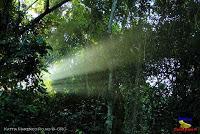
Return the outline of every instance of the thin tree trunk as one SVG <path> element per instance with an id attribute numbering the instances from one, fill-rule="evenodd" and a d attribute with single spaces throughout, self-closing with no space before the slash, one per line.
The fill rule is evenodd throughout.
<path id="1" fill-rule="evenodd" d="M 113 76 L 114 78 L 113 74 L 112 61 L 108 61 L 111 63 L 108 63 L 110 67 L 109 68 L 109 74 L 108 85 L 108 89 L 106 95 L 107 93 L 107 109 L 108 109 L 107 113 L 106 128 L 106 133 L 108 134 L 112 134 L 113 122 Z M 117 5 L 117 0 L 113 0 L 112 3 L 112 5 L 110 17 L 108 27 L 108 32 L 111 36 L 112 31 L 112 27 L 114 15 Z"/>
<path id="2" fill-rule="evenodd" d="M 113 96 L 113 90 L 112 92 L 113 88 L 112 90 L 113 80 L 113 70 L 111 70 L 113 69 L 109 70 L 109 74 L 108 85 L 107 94 L 106 92 L 107 96 L 106 94 L 107 104 L 107 111 L 108 109 L 107 113 L 106 128 L 107 134 L 112 134 L 113 118 L 113 98 L 112 100 Z"/>
<path id="3" fill-rule="evenodd" d="M 132 127 L 131 134 L 134 133 L 134 129 L 136 128 L 137 121 L 138 107 L 139 103 L 138 105 L 139 96 L 138 92 L 139 93 L 140 80 L 141 74 L 141 65 L 140 56 L 138 56 L 138 62 L 136 66 L 136 71 L 137 69 L 136 73 L 135 82 L 135 91 L 134 89 L 135 95 L 135 100 L 133 109 L 132 118 L 132 124 L 131 122 Z"/>
<path id="4" fill-rule="evenodd" d="M 108 33 L 111 34 L 112 32 L 112 25 L 115 11 L 117 6 L 117 1 L 119 0 L 114 0 L 112 1 L 113 3 L 112 4 L 111 13 L 108 26 Z"/>

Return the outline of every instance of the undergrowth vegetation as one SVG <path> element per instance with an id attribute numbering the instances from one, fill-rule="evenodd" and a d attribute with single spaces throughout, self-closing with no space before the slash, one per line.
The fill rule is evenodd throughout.
<path id="1" fill-rule="evenodd" d="M 65 131 L 59 131 L 61 132 L 70 133 L 74 133 L 78 131 L 86 133 L 104 133 L 104 125 L 106 117 L 106 112 L 107 110 L 105 102 L 101 97 L 95 96 L 87 96 L 71 94 L 64 94 L 58 93 L 52 96 L 45 94 L 31 93 L 25 90 L 18 90 L 10 92 L 5 92 L 1 95 L 0 100 L 0 123 L 1 129 L 8 128 L 16 128 L 20 127 L 25 128 L 58 128 L 60 127 L 65 129 Z"/>

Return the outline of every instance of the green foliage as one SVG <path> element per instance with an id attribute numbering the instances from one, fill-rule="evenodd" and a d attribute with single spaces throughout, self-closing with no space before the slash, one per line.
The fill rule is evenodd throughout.
<path id="1" fill-rule="evenodd" d="M 200 4 L 198 0 L 172 0 L 168 1 L 158 0 L 118 0 L 114 14 L 111 29 L 112 33 L 108 33 L 108 25 L 111 14 L 112 0 L 74 0 L 62 6 L 53 12 L 49 12 L 44 6 L 49 4 L 50 8 L 59 3 L 59 0 L 51 0 L 50 3 L 44 3 L 47 1 L 38 0 L 35 5 L 30 7 L 29 11 L 42 14 L 36 19 L 30 17 L 25 10 L 34 0 L 29 1 L 25 0 L 25 3 L 17 1 L 0 1 L 0 90 L 4 90 L 0 96 L 0 127 L 40 127 L 65 126 L 69 131 L 68 133 L 105 133 L 106 108 L 104 100 L 98 97 L 100 96 L 112 103 L 113 127 L 112 132 L 116 134 L 150 133 L 157 134 L 171 133 L 172 129 L 177 126 L 176 120 L 178 116 L 192 116 L 194 120 L 193 127 L 200 126 L 199 105 L 200 101 L 200 85 L 199 81 L 200 71 L 200 43 Z M 106 67 L 101 70 L 88 71 L 88 66 L 85 72 L 79 68 L 87 66 L 79 65 L 77 70 L 82 73 L 76 73 L 72 76 L 54 81 L 46 81 L 47 87 L 52 88 L 57 87 L 58 91 L 62 91 L 63 88 L 70 92 L 78 93 L 82 95 L 51 94 L 51 96 L 29 91 L 36 91 L 45 92 L 42 78 L 41 77 L 41 71 L 46 69 L 46 64 L 52 63 L 63 58 L 67 59 L 73 57 L 80 59 L 72 61 L 78 64 L 79 60 L 84 64 L 86 63 L 85 57 L 92 62 L 92 66 L 97 66 L 99 61 L 105 63 Z M 112 97 L 106 98 L 109 85 L 110 83 L 112 87 Z M 147 80 L 154 78 L 153 82 L 154 86 L 147 84 Z M 119 61 L 120 65 L 116 65 L 112 68 L 114 61 Z M 84 57 L 88 52 L 95 53 Z M 83 96 L 90 94 L 99 96 Z M 112 81 L 110 82 L 110 74 L 112 74 Z M 54 51 L 48 51 L 52 47 Z M 87 50 L 92 50 L 95 48 L 95 52 Z M 65 75 L 64 72 L 59 75 Z"/>
<path id="2" fill-rule="evenodd" d="M 1 131 L 5 127 L 21 127 L 25 128 L 29 127 L 34 128 L 38 127 L 45 128 L 53 128 L 62 127 L 66 128 L 66 133 L 71 133 L 75 132 L 80 133 L 101 133 L 103 134 L 104 130 L 104 125 L 106 112 L 106 108 L 104 100 L 102 98 L 98 98 L 94 96 L 83 96 L 72 94 L 56 94 L 53 96 L 47 96 L 49 95 L 35 93 L 35 94 L 29 92 L 25 90 L 17 90 L 10 93 L 6 92 L 3 93 L 0 98 L 0 107 L 1 105 L 0 114 L 0 121 Z"/>
<path id="3" fill-rule="evenodd" d="M 156 5 L 155 11 L 159 16 L 151 41 L 149 41 L 149 46 L 153 47 L 152 56 L 147 64 L 147 76 L 154 76 L 158 78 L 157 85 L 153 88 L 154 92 L 152 98 L 154 98 L 158 101 L 152 103 L 154 125 L 152 127 L 155 133 L 159 133 L 163 130 L 166 132 L 170 130 L 170 128 L 176 127 L 176 121 L 178 116 L 186 116 L 193 117 L 194 121 L 193 125 L 194 127 L 199 126 L 200 122 L 199 111 L 199 99 L 200 93 L 199 86 L 199 60 L 200 56 L 199 49 L 199 43 L 200 31 L 199 26 L 200 22 L 199 9 L 200 4 L 199 1 L 185 0 L 187 1 L 156 1 L 155 5 Z M 162 84 L 167 78 L 170 82 L 166 85 L 168 86 Z"/>
<path id="4" fill-rule="evenodd" d="M 22 34 L 19 32 L 25 27 L 23 26 L 27 23 L 23 23 L 28 20 L 27 19 L 25 14 L 26 13 L 19 9 L 19 7 L 15 8 L 15 3 L 11 1 L 6 1 L 4 6 L 4 10 L 0 11 L 1 15 L 0 27 L 3 27 L 0 31 L 0 48 L 1 46 L 0 53 L 0 88 L 3 90 L 12 90 L 18 88 L 23 87 L 27 89 L 34 90 L 42 92 L 44 90 L 40 76 L 41 71 L 45 69 L 45 67 L 42 61 L 43 57 L 48 53 L 48 51 L 51 47 L 48 46 L 43 36 L 38 34 L 38 29 L 33 30 L 29 30 Z M 8 29 L 4 29 L 5 26 Z"/>
<path id="5" fill-rule="evenodd" d="M 5 89 L 5 90 L 9 88 L 13 89 L 17 87 L 17 83 L 25 81 L 27 84 L 31 84 L 32 87 L 35 88 L 38 86 L 33 84 L 39 83 L 38 82 L 38 77 L 41 71 L 44 67 L 40 59 L 46 55 L 48 51 L 47 52 L 48 47 L 46 43 L 41 36 L 36 36 L 32 34 L 25 35 L 20 37 L 17 37 L 17 35 L 7 34 L 1 34 L 1 43 L 0 41 L 1 49 L 0 69 L 1 75 L 1 80 L 0 78 L 1 87 Z M 31 83 L 29 82 L 31 79 Z M 21 71 L 18 70 L 21 69 Z"/>

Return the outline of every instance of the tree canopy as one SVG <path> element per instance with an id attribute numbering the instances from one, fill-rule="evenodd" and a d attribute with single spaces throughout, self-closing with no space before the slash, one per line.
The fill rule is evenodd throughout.
<path id="1" fill-rule="evenodd" d="M 190 123 L 193 128 L 200 128 L 200 111 L 199 107 L 200 101 L 200 44 L 200 0 L 194 0 L 79 0 L 2 0 L 0 3 L 0 108 L 0 126 L 2 126 L 2 133 L 9 130 L 4 128 L 26 127 L 62 127 L 66 129 L 66 133 L 75 133 L 82 134 L 86 133 L 119 134 L 130 134 L 149 133 L 158 134 L 172 133 L 175 128 L 179 127 L 178 122 L 178 117 L 190 117 L 194 120 Z M 39 133 L 47 133 L 43 130 L 39 130 Z"/>

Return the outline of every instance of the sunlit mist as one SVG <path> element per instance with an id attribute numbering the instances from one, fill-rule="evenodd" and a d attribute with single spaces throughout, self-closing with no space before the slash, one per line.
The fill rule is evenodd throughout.
<path id="1" fill-rule="evenodd" d="M 120 66 L 125 66 L 123 65 L 129 64 L 135 61 L 136 55 L 136 51 L 137 49 L 130 45 L 119 44 L 111 43 L 106 43 L 102 45 L 98 45 L 91 47 L 83 49 L 77 53 L 70 57 L 68 57 L 64 58 L 59 61 L 58 61 L 53 64 L 48 68 L 50 75 L 49 75 L 51 80 L 57 80 L 67 78 L 72 76 L 79 75 L 87 74 L 101 71 L 106 70 L 111 68 L 114 69 Z"/>

